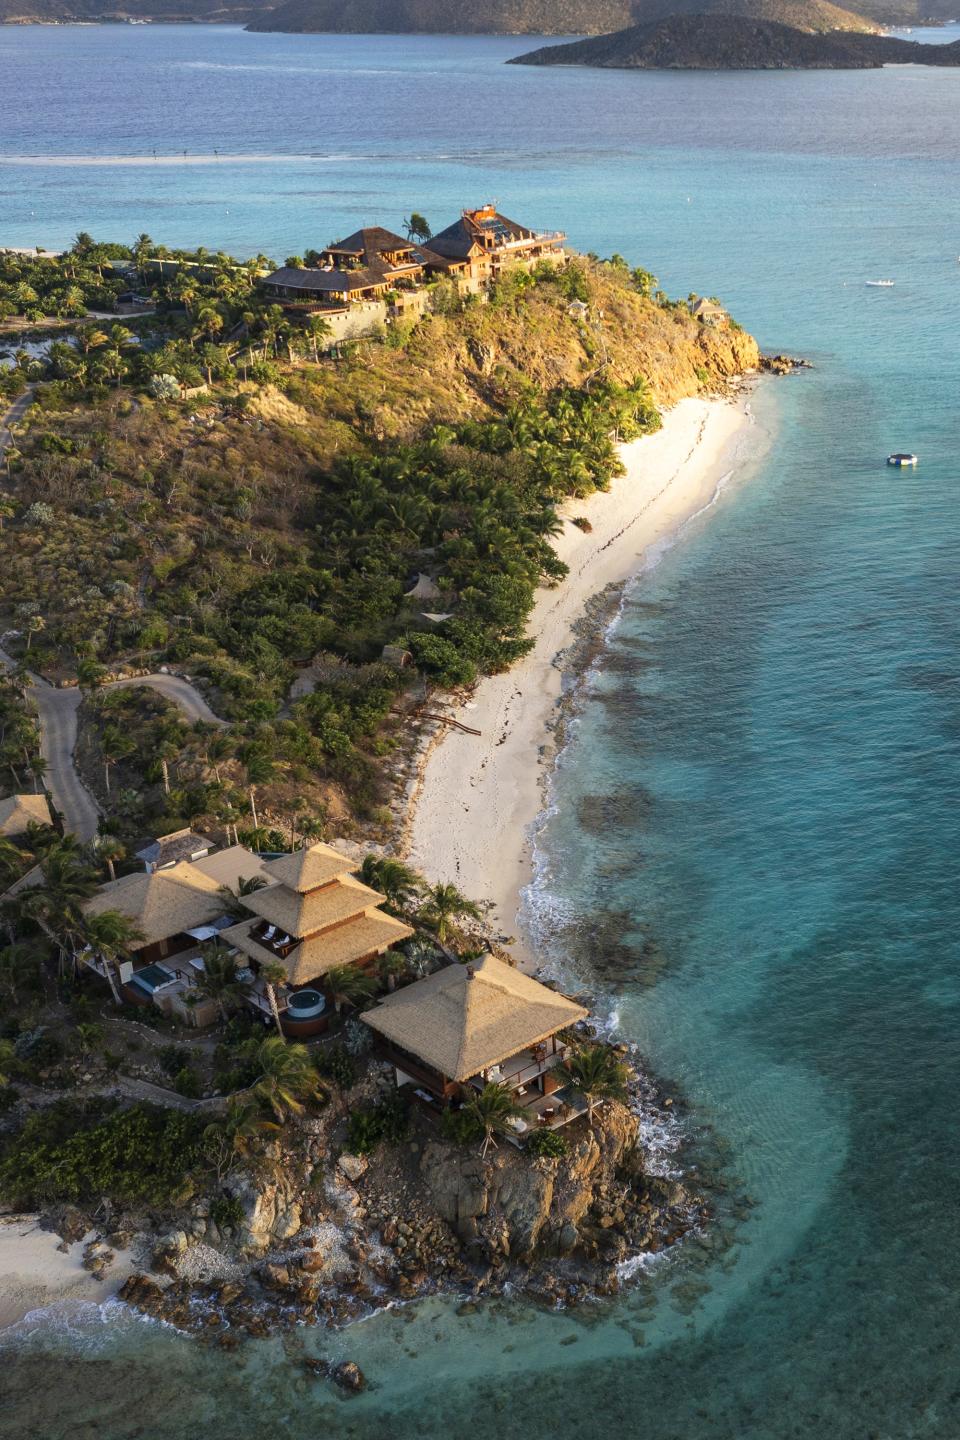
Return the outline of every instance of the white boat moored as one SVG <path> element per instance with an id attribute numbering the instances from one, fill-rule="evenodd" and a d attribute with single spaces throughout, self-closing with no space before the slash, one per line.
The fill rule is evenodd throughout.
<path id="1" fill-rule="evenodd" d="M 876 280 L 868 280 L 864 283 L 867 287 L 878 288 L 892 288 L 896 283 L 891 279 L 878 279 Z"/>
<path id="2" fill-rule="evenodd" d="M 888 455 L 887 464 L 892 466 L 901 467 L 916 466 L 918 463 L 918 457 L 915 453 L 899 452 Z"/>

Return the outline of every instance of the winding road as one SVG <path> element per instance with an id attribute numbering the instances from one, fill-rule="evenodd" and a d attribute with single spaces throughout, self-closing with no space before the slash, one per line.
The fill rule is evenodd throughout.
<path id="1" fill-rule="evenodd" d="M 45 784 L 55 807 L 63 817 L 64 828 L 83 842 L 90 842 L 97 835 L 101 812 L 96 800 L 83 781 L 76 766 L 77 715 L 83 696 L 78 687 L 56 688 L 35 673 L 26 671 L 28 697 L 36 707 L 41 728 L 41 754 L 46 764 Z M 181 677 L 167 674 L 152 674 L 109 683 L 103 689 L 149 687 L 178 705 L 191 722 L 201 721 L 220 727 L 228 723 L 216 716 L 194 686 Z M 0 666 L 12 670 L 18 662 L 0 649 Z"/>

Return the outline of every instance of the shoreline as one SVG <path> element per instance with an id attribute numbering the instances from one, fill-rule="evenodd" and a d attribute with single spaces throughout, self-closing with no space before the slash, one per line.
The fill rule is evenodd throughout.
<path id="1" fill-rule="evenodd" d="M 82 1265 L 86 1242 L 93 1239 L 95 1231 L 68 1245 L 55 1231 L 41 1228 L 36 1213 L 0 1217 L 0 1332 L 25 1319 L 31 1312 L 74 1302 L 103 1303 L 114 1298 L 126 1279 L 138 1266 L 128 1251 L 116 1250 L 116 1259 L 102 1280 Z"/>
<path id="2" fill-rule="evenodd" d="M 426 741 L 409 795 L 401 848 L 404 858 L 433 881 L 449 881 L 486 909 L 490 927 L 523 968 L 532 968 L 536 959 L 520 929 L 521 894 L 533 876 L 536 824 L 544 808 L 556 754 L 555 729 L 562 720 L 574 655 L 586 645 L 585 629 L 610 613 L 600 597 L 638 575 L 691 519 L 711 505 L 743 457 L 744 447 L 756 424 L 750 405 L 752 382 L 728 397 L 683 399 L 665 415 L 662 430 L 621 447 L 625 471 L 606 492 L 564 502 L 558 512 L 566 524 L 553 545 L 570 572 L 558 586 L 539 590 L 529 624 L 536 641 L 530 653 L 502 674 L 484 677 L 468 699 L 446 704 L 444 713 L 481 732 L 480 738 L 444 726 Z M 592 524 L 588 534 L 571 522 L 582 515 Z"/>

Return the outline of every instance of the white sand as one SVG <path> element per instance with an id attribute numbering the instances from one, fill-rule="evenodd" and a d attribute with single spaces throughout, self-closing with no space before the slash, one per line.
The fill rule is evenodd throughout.
<path id="1" fill-rule="evenodd" d="M 116 1260 L 100 1282 L 81 1265 L 85 1240 L 93 1238 L 93 1234 L 67 1248 L 66 1253 L 58 1248 L 61 1243 L 57 1234 L 39 1229 L 36 1215 L 20 1215 L 0 1218 L 0 1329 L 14 1324 L 32 1310 L 63 1301 L 105 1301 L 111 1298 L 136 1267 L 129 1252 L 118 1251 Z"/>
<path id="2" fill-rule="evenodd" d="M 489 918 L 498 933 L 516 937 L 520 890 L 531 878 L 531 827 L 543 807 L 543 785 L 549 774 L 549 728 L 562 693 L 562 653 L 570 645 L 589 598 L 637 573 L 655 548 L 712 500 L 722 482 L 734 469 L 752 423 L 747 397 L 734 400 L 686 399 L 665 415 L 663 429 L 621 449 L 627 473 L 613 482 L 610 491 L 564 504 L 563 517 L 586 516 L 593 527 L 588 535 L 568 522 L 554 544 L 571 573 L 558 587 L 540 591 L 529 626 L 537 641 L 531 653 L 507 673 L 483 679 L 468 704 L 447 713 L 483 733 L 479 738 L 448 728 L 426 756 L 405 837 L 407 858 L 432 881 L 451 881 L 477 902 L 492 902 Z M 519 959 L 526 959 L 520 940 L 513 945 Z"/>

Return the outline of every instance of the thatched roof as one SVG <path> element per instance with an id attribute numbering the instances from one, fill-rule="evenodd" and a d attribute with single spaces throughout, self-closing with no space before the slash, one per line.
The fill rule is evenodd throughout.
<path id="1" fill-rule="evenodd" d="M 416 580 L 411 587 L 404 592 L 406 598 L 425 600 L 437 599 L 442 595 L 441 590 L 429 575 L 419 571 Z"/>
<path id="2" fill-rule="evenodd" d="M 375 910 L 302 941 L 283 959 L 251 937 L 252 922 L 245 921 L 221 932 L 219 938 L 223 943 L 234 946 L 260 964 L 280 964 L 286 969 L 290 985 L 300 985 L 320 978 L 333 969 L 356 962 L 372 954 L 380 953 L 414 933 L 410 927 L 388 915 Z"/>
<path id="3" fill-rule="evenodd" d="M 52 819 L 47 797 L 43 794 L 23 794 L 10 797 L 0 801 L 0 834 L 7 837 L 22 835 L 26 833 L 28 824 L 33 823 L 49 826 Z"/>
<path id="4" fill-rule="evenodd" d="M 347 874 L 318 888 L 303 893 L 286 885 L 272 885 L 242 897 L 244 906 L 292 937 L 302 938 L 360 915 L 384 902 L 385 897 Z"/>
<path id="5" fill-rule="evenodd" d="M 450 1080 L 462 1082 L 587 1016 L 586 1009 L 489 955 L 470 966 L 452 965 L 385 998 L 380 1004 L 360 1017 L 367 1025 Z"/>
<path id="6" fill-rule="evenodd" d="M 270 879 L 267 862 L 246 846 L 237 844 L 215 852 L 193 862 L 195 868 L 216 881 L 218 885 L 228 887 L 235 891 L 242 880 L 247 880 L 257 877 L 262 878 L 269 883 Z"/>
<path id="7" fill-rule="evenodd" d="M 268 880 L 275 881 L 301 893 L 315 889 L 343 876 L 347 876 L 356 868 L 356 864 L 334 848 L 323 843 L 318 843 L 268 862 L 264 865 Z"/>
<path id="8" fill-rule="evenodd" d="M 129 917 L 145 937 L 130 949 L 136 949 L 210 923 L 223 915 L 225 908 L 219 882 L 194 864 L 179 862 L 171 868 L 150 873 L 134 873 L 105 884 L 83 906 L 85 914 L 94 915 L 115 910 Z"/>

